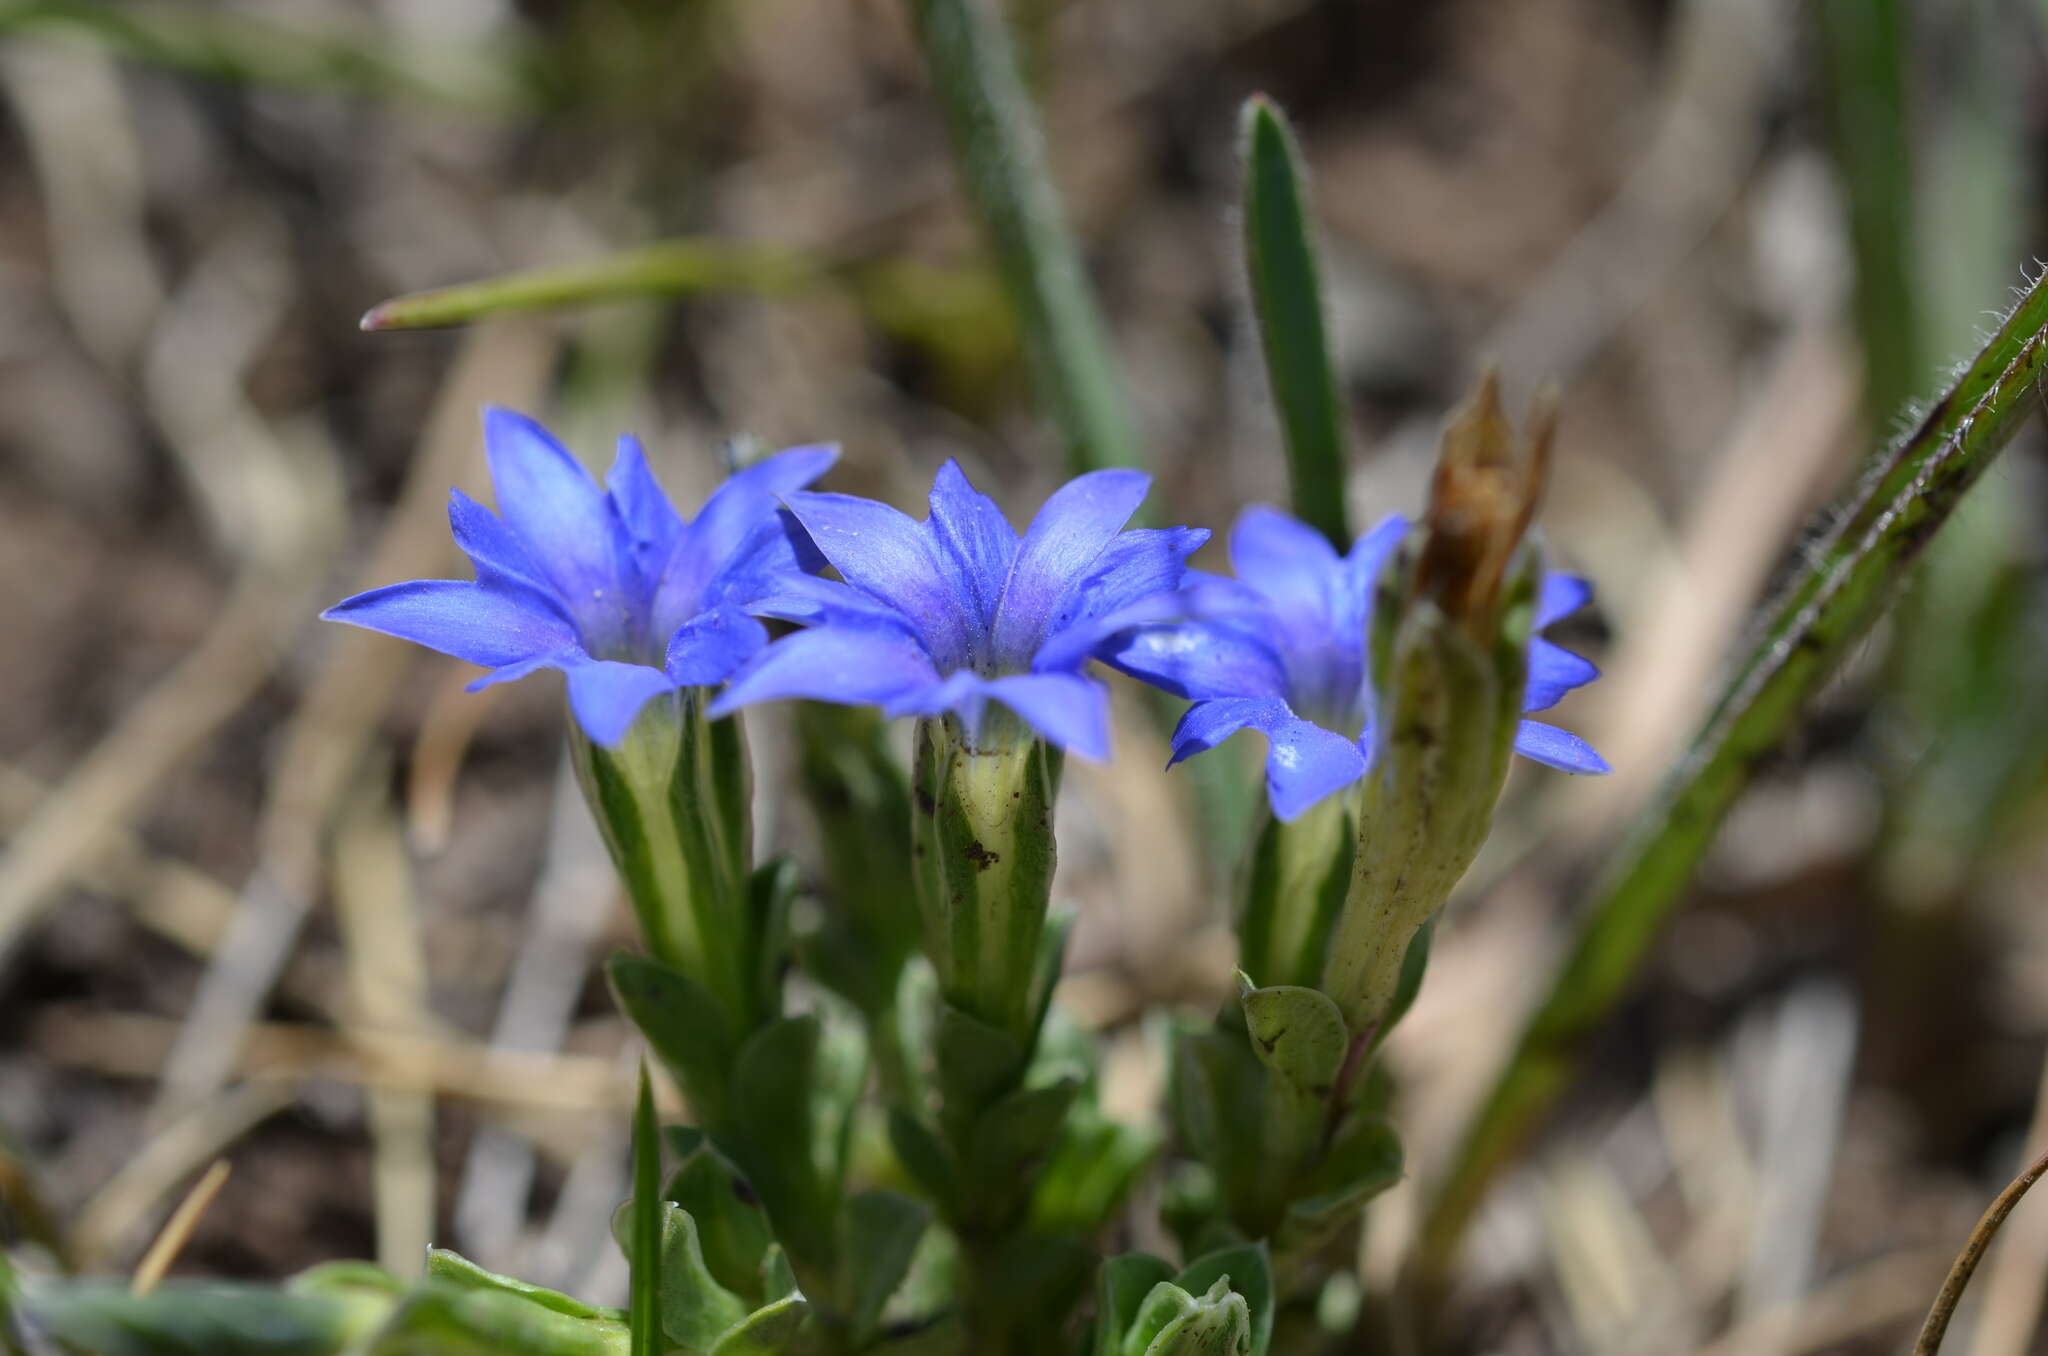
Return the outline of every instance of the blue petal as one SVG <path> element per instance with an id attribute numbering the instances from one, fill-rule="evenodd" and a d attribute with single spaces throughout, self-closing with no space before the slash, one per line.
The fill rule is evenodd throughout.
<path id="1" fill-rule="evenodd" d="M 1520 724 L 1514 746 L 1516 751 L 1533 760 L 1569 773 L 1604 774 L 1611 770 L 1609 766 L 1592 747 L 1579 737 L 1557 727 L 1524 719 Z"/>
<path id="2" fill-rule="evenodd" d="M 846 704 L 886 704 L 939 682 L 939 676 L 915 640 L 899 630 L 830 627 L 797 632 L 767 647 L 736 676 L 709 709 L 714 717 L 762 701 L 799 697 Z"/>
<path id="3" fill-rule="evenodd" d="M 1106 663 L 1178 696 L 1193 699 L 1258 698 L 1284 700 L 1289 693 L 1286 667 L 1265 638 L 1246 625 L 1220 622 L 1191 622 L 1173 626 L 1149 627 L 1124 633 L 1100 654 Z"/>
<path id="4" fill-rule="evenodd" d="M 992 623 L 1019 544 L 1018 536 L 994 501 L 973 488 L 955 461 L 948 460 L 939 470 L 929 497 L 930 514 L 927 528 L 938 547 L 941 560 L 951 573 L 956 593 L 966 602 L 977 636 L 985 636 Z"/>
<path id="5" fill-rule="evenodd" d="M 595 743 L 614 747 L 624 738 L 643 706 L 651 699 L 674 690 L 676 685 L 660 670 L 648 666 L 615 661 L 594 660 L 566 667 L 569 704 L 580 725 Z"/>
<path id="6" fill-rule="evenodd" d="M 544 669 L 558 669 L 566 672 L 571 667 L 590 662 L 592 658 L 578 646 L 571 646 L 563 649 L 542 654 L 511 664 L 498 667 L 467 684 L 464 690 L 472 692 L 503 683 L 517 681 Z"/>
<path id="7" fill-rule="evenodd" d="M 744 605 L 755 615 L 811 626 L 848 627 L 854 629 L 890 628 L 921 643 L 909 618 L 840 581 L 800 574 L 780 580 L 774 590 Z"/>
<path id="8" fill-rule="evenodd" d="M 532 418 L 492 406 L 484 412 L 485 445 L 502 518 L 523 541 L 530 559 L 541 569 L 582 629 L 585 647 L 597 652 L 625 645 L 629 632 L 628 596 L 620 580 L 620 556 L 627 550 L 622 527 L 604 494 L 577 460 Z"/>
<path id="9" fill-rule="evenodd" d="M 1032 659 L 1034 671 L 1052 671 L 1075 667 L 1111 635 L 1124 628 L 1132 609 L 1149 599 L 1174 592 L 1186 573 L 1185 561 L 1210 535 L 1206 529 L 1179 527 L 1168 529 L 1142 529 L 1123 532 L 1111 541 L 1098 558 L 1095 569 L 1071 588 L 1049 621 L 1046 639 Z"/>
<path id="10" fill-rule="evenodd" d="M 890 507 L 871 500 L 836 494 L 804 493 L 787 496 L 786 502 L 822 553 L 851 585 L 902 614 L 914 625 L 933 661 L 948 670 L 964 665 L 971 657 L 969 639 L 972 629 L 964 600 L 955 590 L 949 573 L 936 558 L 936 547 L 923 525 Z"/>
<path id="11" fill-rule="evenodd" d="M 760 518 L 774 512 L 784 497 L 807 487 L 833 465 L 839 456 L 838 446 L 821 444 L 794 447 L 764 458 L 735 472 L 713 493 L 688 529 L 690 553 L 705 563 L 705 576 L 716 571 L 748 540 Z"/>
<path id="12" fill-rule="evenodd" d="M 1575 612 L 1588 603 L 1592 595 L 1591 583 L 1582 577 L 1559 572 L 1549 572 L 1544 576 L 1539 590 L 1533 628 L 1541 629 Z"/>
<path id="13" fill-rule="evenodd" d="M 458 488 L 450 491 L 449 518 L 453 538 L 475 566 L 478 582 L 487 586 L 517 586 L 550 598 L 558 611 L 562 604 L 553 598 L 554 591 L 518 536 L 492 512 Z"/>
<path id="14" fill-rule="evenodd" d="M 1284 702 L 1275 700 L 1234 699 L 1198 703 L 1187 712 L 1173 734 L 1174 763 L 1214 747 L 1230 736 L 1248 727 L 1265 733 L 1269 742 L 1266 777 L 1269 799 L 1276 817 L 1290 822 L 1322 799 L 1359 781 L 1367 771 L 1365 757 L 1351 739 L 1296 717 Z"/>
<path id="15" fill-rule="evenodd" d="M 362 593 L 338 603 L 321 614 L 324 619 L 345 622 L 415 642 L 468 662 L 495 668 L 575 645 L 577 638 L 573 629 L 558 615 L 529 596 L 462 581 L 423 580 L 400 583 Z"/>
<path id="16" fill-rule="evenodd" d="M 769 641 L 765 626 L 735 606 L 716 607 L 688 621 L 675 632 L 667 648 L 664 669 L 671 681 L 682 686 L 706 686 L 722 682 L 763 649 Z"/>
<path id="17" fill-rule="evenodd" d="M 1523 708 L 1524 712 L 1545 710 L 1554 705 L 1570 691 L 1599 677 L 1599 669 L 1589 661 L 1539 637 L 1531 640 L 1528 655 L 1528 676 Z"/>
<path id="18" fill-rule="evenodd" d="M 996 677 L 985 684 L 989 695 L 1015 712 L 1052 744 L 1092 761 L 1105 762 L 1110 756 L 1108 689 L 1099 681 L 1075 674 L 1035 674 Z"/>
<path id="19" fill-rule="evenodd" d="M 700 589 L 695 603 L 701 611 L 726 604 L 746 608 L 759 599 L 782 593 L 811 577 L 806 557 L 815 556 L 808 536 L 788 512 L 780 510 L 761 520 L 728 560 Z M 694 612 L 658 610 L 657 621 L 670 630 Z M 665 593 L 656 608 L 665 608 L 670 596 Z M 826 563 L 819 557 L 815 568 L 823 569 Z M 673 596 L 676 603 L 684 601 L 679 592 Z"/>
<path id="20" fill-rule="evenodd" d="M 627 434 L 619 439 L 616 458 L 606 480 L 619 520 L 623 525 L 644 590 L 649 589 L 661 576 L 683 535 L 684 523 L 647 466 L 644 452 L 638 439 Z"/>
<path id="21" fill-rule="evenodd" d="M 1321 533 L 1289 515 L 1269 506 L 1254 505 L 1241 512 L 1230 535 L 1229 552 L 1236 575 L 1262 592 L 1284 612 L 1293 616 L 1327 616 L 1329 593 L 1340 572 L 1338 554 Z"/>
<path id="22" fill-rule="evenodd" d="M 1143 473 L 1129 470 L 1104 470 L 1083 474 L 1056 491 L 1039 511 L 1021 541 L 1005 587 L 994 629 L 994 659 L 1005 667 L 1025 668 L 1047 638 L 1054 614 L 1076 583 L 1093 573 L 1097 561 L 1146 496 L 1151 479 Z"/>

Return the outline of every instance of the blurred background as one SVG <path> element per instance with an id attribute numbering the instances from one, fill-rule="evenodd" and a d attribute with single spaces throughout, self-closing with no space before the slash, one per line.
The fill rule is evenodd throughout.
<path id="1" fill-rule="evenodd" d="M 313 618 L 357 588 L 460 571 L 442 516 L 451 484 L 486 494 L 476 409 L 489 400 L 538 413 L 597 466 L 632 429 L 686 508 L 722 475 L 729 439 L 843 442 L 832 486 L 911 506 L 948 455 L 1022 517 L 1061 477 L 1062 451 L 1032 402 L 1015 325 L 962 200 L 902 5 L 892 0 L 28 0 L 0 7 L 0 1179 L 15 1232 L 90 1270 L 129 1267 L 199 1170 L 224 1157 L 233 1171 L 176 1265 L 181 1272 L 258 1277 L 365 1254 L 410 1271 L 427 1241 L 601 1300 L 623 1290 L 606 1223 L 623 1186 L 623 1115 L 633 1054 L 593 964 L 632 930 L 563 762 L 560 694 L 543 679 L 464 695 L 465 666 Z M 1352 521 L 1416 508 L 1444 413 L 1491 360 L 1518 408 L 1544 382 L 1563 389 L 1561 457 L 1543 525 L 1554 555 L 1595 580 L 1600 601 L 1569 637 L 1608 672 L 1561 711 L 1619 770 L 1595 783 L 1524 767 L 1393 1050 L 1412 1179 L 1440 1171 L 1619 828 L 1683 746 L 1741 629 L 1829 496 L 1977 344 L 2042 246 L 2048 7 L 2035 0 L 1012 0 L 1008 9 L 1139 418 L 1160 519 L 1224 527 L 1241 504 L 1286 499 L 1285 469 L 1243 300 L 1234 116 L 1261 89 L 1295 118 L 1309 165 L 1353 440 Z M 2048 1135 L 2048 703 L 2039 432 L 2026 431 L 1938 542 L 1915 587 L 1737 808 L 1694 891 L 1535 1147 L 1493 1195 L 1468 1248 L 1454 1331 L 1465 1349 L 1539 1353 L 1888 1351 L 1911 1328 L 1982 1205 Z M 1140 1013 L 1226 992 L 1231 835 L 1175 772 L 1148 704 L 1129 699 L 1114 766 L 1069 770 L 1060 891 L 1082 914 L 1061 1005 L 1104 1037 L 1112 1108 L 1153 1118 L 1162 1069 Z M 677 295 L 436 331 L 360 333 L 358 316 L 387 296 L 679 239 Z M 1987 1356 L 2029 1351 L 2048 1278 L 2048 1204 L 2019 1211 L 1949 1346 Z M 1414 1179 L 1374 1206 L 1365 1273 L 1384 1286 L 1413 1231 Z M 808 852 L 808 811 L 775 791 L 760 806 L 764 845 Z M 787 712 L 751 722 L 764 788 L 789 786 Z"/>

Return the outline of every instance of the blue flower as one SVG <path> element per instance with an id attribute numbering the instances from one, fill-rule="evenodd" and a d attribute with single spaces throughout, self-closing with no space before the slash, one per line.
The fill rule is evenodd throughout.
<path id="1" fill-rule="evenodd" d="M 835 461 L 837 450 L 824 445 L 790 449 L 737 472 L 712 495 L 694 521 L 684 522 L 651 475 L 637 438 L 622 437 L 605 489 L 536 421 L 506 409 L 484 410 L 485 448 L 502 518 L 455 489 L 448 510 L 455 540 L 475 565 L 475 581 L 419 580 L 373 589 L 330 607 L 323 616 L 396 636 L 494 670 L 471 685 L 472 690 L 551 667 L 565 672 L 570 704 L 583 729 L 599 744 L 617 745 L 646 701 L 664 692 L 721 682 L 767 644 L 767 630 L 745 608 L 802 571 L 796 544 L 779 510 L 779 498 L 812 482 Z"/>
<path id="2" fill-rule="evenodd" d="M 1020 538 L 993 501 L 974 489 L 950 460 L 937 474 L 923 523 L 875 501 L 835 494 L 791 493 L 784 502 L 843 581 L 791 577 L 787 591 L 755 605 L 756 613 L 804 624 L 807 628 L 776 642 L 741 671 L 711 708 L 714 715 L 767 699 L 792 698 L 879 705 L 888 716 L 955 714 L 973 741 L 991 701 L 1007 708 L 1052 743 L 1094 760 L 1109 756 L 1107 691 L 1082 671 L 1096 647 L 1150 599 L 1177 589 L 1187 558 L 1210 535 L 1203 529 L 1122 530 L 1148 491 L 1148 475 L 1111 469 L 1081 475 L 1053 494 Z"/>
<path id="3" fill-rule="evenodd" d="M 1182 612 L 1196 619 L 1135 628 L 1105 645 L 1101 657 L 1116 667 L 1195 702 L 1173 734 L 1174 762 L 1209 749 L 1243 729 L 1255 729 L 1268 737 L 1267 784 L 1275 814 L 1290 821 L 1322 799 L 1364 778 L 1373 760 L 1373 697 L 1366 650 L 1376 574 L 1409 528 L 1406 519 L 1390 515 L 1367 533 L 1342 558 L 1315 529 L 1277 510 L 1257 506 L 1242 513 L 1230 537 L 1235 580 L 1194 575 L 1183 595 Z M 1524 711 L 1542 711 L 1598 675 L 1593 664 L 1538 636 L 1530 641 Z M 1582 739 L 1552 725 L 1523 720 L 1514 747 L 1531 759 L 1571 772 L 1602 773 L 1609 767 Z M 1533 625 L 1538 630 L 1582 607 L 1591 595 L 1586 580 L 1552 572 L 1543 578 Z"/>

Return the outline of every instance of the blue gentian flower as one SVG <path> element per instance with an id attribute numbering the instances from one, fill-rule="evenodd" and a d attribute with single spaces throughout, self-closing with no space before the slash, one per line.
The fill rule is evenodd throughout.
<path id="1" fill-rule="evenodd" d="M 618 745 L 646 701 L 664 692 L 721 682 L 767 644 L 767 630 L 745 608 L 801 572 L 799 541 L 780 514 L 780 497 L 811 483 L 833 463 L 838 451 L 826 445 L 790 449 L 741 470 L 714 492 L 694 521 L 684 522 L 653 477 L 637 438 L 622 437 L 605 489 L 535 420 L 502 408 L 484 411 L 485 450 L 501 513 L 490 512 L 458 489 L 451 492 L 450 520 L 455 540 L 475 565 L 475 581 L 418 580 L 371 590 L 334 605 L 322 616 L 384 632 L 491 669 L 471 690 L 550 668 L 565 672 L 571 709 L 591 740 Z"/>
<path id="2" fill-rule="evenodd" d="M 1049 498 L 1021 538 L 992 500 L 974 489 L 950 460 L 938 472 L 923 523 L 875 501 L 837 494 L 788 494 L 785 504 L 844 581 L 793 577 L 786 592 L 757 604 L 754 611 L 807 626 L 770 646 L 737 675 L 711 708 L 714 715 L 773 698 L 801 698 L 881 707 L 886 715 L 957 716 L 972 743 L 991 702 L 1007 708 L 1051 743 L 1093 760 L 1109 756 L 1107 689 L 1082 671 L 1094 650 L 1139 605 L 1180 585 L 1187 556 L 1209 537 L 1206 529 L 1123 529 L 1149 489 L 1149 476 L 1131 470 L 1097 470 L 1074 479 Z"/>
<path id="3" fill-rule="evenodd" d="M 1173 734 L 1173 763 L 1211 748 L 1243 729 L 1259 730 L 1269 741 L 1266 775 L 1272 808 L 1281 820 L 1293 820 L 1322 799 L 1363 779 L 1373 761 L 1373 696 L 1366 650 L 1376 575 L 1409 526 L 1398 514 L 1382 520 L 1341 557 L 1318 531 L 1276 509 L 1255 506 L 1239 516 L 1229 543 L 1236 580 L 1195 575 L 1183 593 L 1181 609 L 1190 619 L 1138 627 L 1106 643 L 1101 656 L 1114 666 L 1194 702 Z M 1540 637 L 1530 640 L 1524 711 L 1541 711 L 1599 675 L 1592 663 Z M 1531 759 L 1571 772 L 1604 773 L 1609 767 L 1584 740 L 1552 725 L 1524 719 L 1514 748 Z M 1587 603 L 1591 587 L 1577 576 L 1549 572 L 1542 581 L 1533 625 L 1538 631 Z"/>

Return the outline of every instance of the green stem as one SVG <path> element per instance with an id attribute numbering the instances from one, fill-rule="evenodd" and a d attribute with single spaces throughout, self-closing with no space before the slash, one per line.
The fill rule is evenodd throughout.
<path id="1" fill-rule="evenodd" d="M 1020 315 L 1026 347 L 1041 396 L 1059 428 L 1074 473 L 1105 466 L 1138 465 L 1143 459 L 1102 312 L 1087 282 L 1079 251 L 1065 225 L 1057 193 L 1046 165 L 1042 139 L 1008 34 L 989 0 L 912 0 L 912 10 L 930 76 L 950 129 L 964 185 L 986 231 L 1010 299 Z"/>
<path id="2" fill-rule="evenodd" d="M 1568 1083 L 1577 1044 L 1607 1018 L 1757 763 L 1777 744 L 1839 660 L 1873 625 L 1905 572 L 2034 406 L 2048 327 L 2048 291 L 2031 286 L 1994 338 L 1909 434 L 1881 456 L 1840 501 L 1833 530 L 1812 550 L 1788 590 L 1764 612 L 1747 653 L 1688 751 L 1640 816 L 1586 915 L 1571 951 L 1467 1133 L 1450 1172 L 1429 1205 L 1415 1263 L 1419 1280 L 1431 1287 L 1446 1275 L 1466 1225 L 1491 1181 Z"/>

